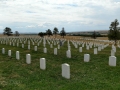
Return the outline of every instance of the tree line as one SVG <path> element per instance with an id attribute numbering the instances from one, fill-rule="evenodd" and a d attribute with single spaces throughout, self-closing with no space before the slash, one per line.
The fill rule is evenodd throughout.
<path id="1" fill-rule="evenodd" d="M 10 29 L 12 28 L 7 27 L 3 30 L 3 34 L 8 36 L 12 36 L 13 34 L 12 30 Z M 15 31 L 15 36 L 19 36 L 20 35 L 18 31 Z"/>
<path id="2" fill-rule="evenodd" d="M 63 26 L 62 31 L 61 29 L 60 34 L 58 28 L 56 26 L 53 30 L 53 32 L 49 29 L 45 31 L 47 32 L 39 32 L 38 35 L 42 37 L 44 37 L 46 35 L 50 36 L 49 37 L 54 34 L 55 35 L 55 39 L 58 33 L 59 34 L 64 38 L 65 34 L 66 36 L 66 32 Z M 11 29 L 12 28 L 6 27 L 4 30 L 3 34 L 9 36 L 13 36 L 13 33 Z M 20 35 L 18 31 L 15 31 L 15 36 L 19 36 Z"/>
<path id="3" fill-rule="evenodd" d="M 53 30 L 53 31 L 49 29 L 47 30 L 45 31 L 47 32 L 39 32 L 38 35 L 42 37 L 46 35 L 50 36 L 49 37 L 53 35 L 54 33 L 55 37 L 56 39 L 57 34 L 61 35 L 64 39 L 64 36 L 66 36 L 66 32 L 63 26 L 62 31 L 61 29 L 60 34 L 58 28 L 56 26 Z"/>
<path id="4" fill-rule="evenodd" d="M 119 39 L 120 41 L 120 27 L 118 28 L 119 23 L 117 19 L 116 19 L 112 22 L 111 23 L 108 31 L 108 35 L 107 35 L 109 40 L 113 40 L 115 45 L 117 45 L 118 41 Z M 61 35 L 64 39 L 65 34 L 66 36 L 66 32 L 63 26 L 62 31 L 61 29 L 60 33 L 57 27 L 54 27 L 53 31 L 49 30 L 51 29 L 46 30 L 46 32 L 40 32 L 37 34 L 41 37 L 45 37 L 43 36 L 48 35 L 49 37 L 54 34 L 55 36 L 56 39 L 57 34 Z M 3 34 L 6 35 L 10 36 L 14 34 L 11 33 L 13 33 L 11 29 L 12 28 L 6 27 L 4 30 Z M 100 35 L 97 35 L 95 31 L 94 31 L 92 35 L 90 36 L 95 39 Z M 18 31 L 15 31 L 15 36 L 19 36 L 20 35 Z"/>

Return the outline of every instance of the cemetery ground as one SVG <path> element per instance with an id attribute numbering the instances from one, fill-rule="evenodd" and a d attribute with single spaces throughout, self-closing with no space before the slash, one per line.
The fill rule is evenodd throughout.
<path id="1" fill-rule="evenodd" d="M 15 43 L 15 46 L 7 44 L 0 44 L 0 49 L 5 48 L 5 54 L 2 54 L 2 50 L 0 53 L 0 90 L 104 90 L 116 90 L 120 89 L 120 48 L 117 47 L 115 55 L 117 59 L 117 62 L 116 67 L 110 66 L 108 65 L 109 57 L 111 54 L 111 45 L 100 51 L 99 50 L 97 55 L 93 54 L 94 48 L 95 47 L 93 47 L 86 51 L 86 47 L 87 46 L 83 47 L 83 52 L 79 52 L 79 48 L 75 48 L 71 42 L 70 41 L 71 49 L 71 58 L 67 58 L 66 56 L 66 52 L 68 49 L 67 45 L 67 41 L 66 41 L 63 46 L 61 46 L 58 50 L 58 54 L 54 56 L 54 50 L 55 46 L 57 49 L 57 45 L 53 45 L 53 48 L 50 48 L 50 44 L 46 43 L 47 53 L 43 53 L 43 42 L 41 42 L 39 46 L 37 51 L 34 51 L 34 46 L 38 44 L 33 45 L 31 44 L 31 48 L 32 49 L 28 50 L 27 41 L 24 45 L 24 48 L 22 48 L 22 43 L 19 43 L 19 44 L 18 48 Z M 61 75 L 61 64 L 62 64 L 67 62 L 70 66 L 70 79 L 63 78 Z M 40 58 L 45 58 L 46 60 L 46 70 L 41 70 L 40 67 Z M 26 54 L 31 54 L 31 64 L 26 64 Z M 88 62 L 84 62 L 84 54 L 90 54 L 90 61 Z M 20 60 L 16 60 L 16 51 L 20 51 Z M 8 56 L 8 50 L 11 50 L 11 56 Z M 78 46 L 81 47 L 81 45 Z"/>

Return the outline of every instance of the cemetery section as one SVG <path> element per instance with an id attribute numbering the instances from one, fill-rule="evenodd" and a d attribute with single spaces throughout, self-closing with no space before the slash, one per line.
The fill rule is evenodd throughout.
<path id="1" fill-rule="evenodd" d="M 1 87 L 7 87 L 5 88 L 6 90 L 9 86 L 13 86 L 12 87 L 16 85 L 17 87 L 14 87 L 14 89 L 18 87 L 21 88 L 27 88 L 27 86 L 29 86 L 33 85 L 34 86 L 29 88 L 34 89 L 37 87 L 41 87 L 43 89 L 61 89 L 63 88 L 71 90 L 76 89 L 76 90 L 81 88 L 84 89 L 118 89 L 119 87 L 118 83 L 120 83 L 120 81 L 118 81 L 120 73 L 120 44 L 118 40 L 118 46 L 114 46 L 114 42 L 112 41 L 107 40 L 91 39 L 87 38 L 85 39 L 78 37 L 72 38 L 60 38 L 62 37 L 56 38 L 52 37 L 26 36 L 21 36 L 17 37 L 13 36 L 7 37 L 3 36 L 5 37 L 0 37 L 0 45 L 1 51 L 0 56 L 0 60 L 1 82 L 0 80 Z"/>

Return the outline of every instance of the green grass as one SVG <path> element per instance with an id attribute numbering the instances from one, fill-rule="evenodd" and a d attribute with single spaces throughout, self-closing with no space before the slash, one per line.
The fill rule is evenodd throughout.
<path id="1" fill-rule="evenodd" d="M 110 46 L 99 52 L 98 51 L 98 55 L 94 55 L 93 52 L 93 48 L 87 51 L 85 47 L 83 48 L 83 52 L 81 53 L 76 49 L 74 47 L 71 42 L 72 54 L 72 58 L 67 58 L 66 55 L 67 46 L 67 42 L 65 42 L 64 47 L 63 45 L 59 51 L 58 49 L 58 55 L 54 55 L 53 52 L 53 48 L 52 48 L 47 44 L 46 46 L 48 50 L 47 54 L 43 54 L 43 44 L 41 43 L 39 47 L 37 52 L 35 52 L 33 47 L 31 44 L 31 50 L 27 50 L 27 43 L 25 44 L 25 48 L 21 48 L 21 44 L 19 44 L 20 46 L 18 47 L 10 45 L 0 44 L 0 49 L 5 48 L 6 53 L 4 54 L 3 55 L 1 51 L 0 54 L 0 89 L 3 90 L 119 90 L 120 88 L 120 57 L 119 52 L 120 54 L 120 50 L 118 47 L 117 50 L 116 54 L 117 60 L 117 65 L 116 67 L 112 67 L 108 65 L 108 62 L 110 54 L 111 47 Z M 61 64 L 64 64 L 62 63 L 68 63 L 70 66 L 71 79 L 66 79 L 61 76 Z M 46 66 L 47 66 L 46 70 L 41 70 L 40 68 L 40 64 L 39 59 L 42 58 L 46 58 Z M 90 54 L 90 62 L 87 62 L 87 63 L 83 61 L 83 57 L 86 53 Z M 30 53 L 31 55 L 31 64 L 29 65 L 26 64 L 26 54 L 27 54 Z M 20 51 L 20 60 L 16 60 L 15 57 L 16 51 Z M 8 57 L 8 53 L 7 55 L 8 50 L 12 50 L 12 57 Z M 57 46 L 52 45 L 56 48 Z"/>

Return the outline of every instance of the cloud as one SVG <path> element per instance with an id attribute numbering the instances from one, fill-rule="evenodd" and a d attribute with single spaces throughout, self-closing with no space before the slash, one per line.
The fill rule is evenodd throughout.
<path id="1" fill-rule="evenodd" d="M 0 30 L 3 30 L 5 28 L 2 26 L 0 26 Z"/>
<path id="2" fill-rule="evenodd" d="M 36 26 L 32 25 L 29 25 L 25 27 L 31 28 L 34 28 Z"/>
<path id="3" fill-rule="evenodd" d="M 44 28 L 44 29 L 48 27 L 49 28 L 55 27 L 56 26 L 60 27 L 61 26 L 67 26 L 68 29 L 70 27 L 67 25 L 70 25 L 74 27 L 76 27 L 76 25 L 80 25 L 80 26 L 84 25 L 87 26 L 91 26 L 95 27 L 99 25 L 107 25 L 103 28 L 106 28 L 108 23 L 112 21 L 116 18 L 120 21 L 119 13 L 120 5 L 120 1 L 118 0 L 77 0 L 22 0 L 24 1 L 18 0 L 0 0 L 0 12 L 3 12 L 1 13 L 0 14 L 0 21 L 3 23 L 0 23 L 0 24 L 4 24 L 3 26 L 7 25 L 11 25 L 15 27 L 24 27 L 25 29 L 28 28 Z M 71 28 L 70 30 L 72 30 Z M 64 22 L 66 23 L 63 23 Z M 79 31 L 79 28 L 78 29 Z"/>
<path id="4" fill-rule="evenodd" d="M 23 27 L 14 27 L 17 28 L 25 28 Z"/>

